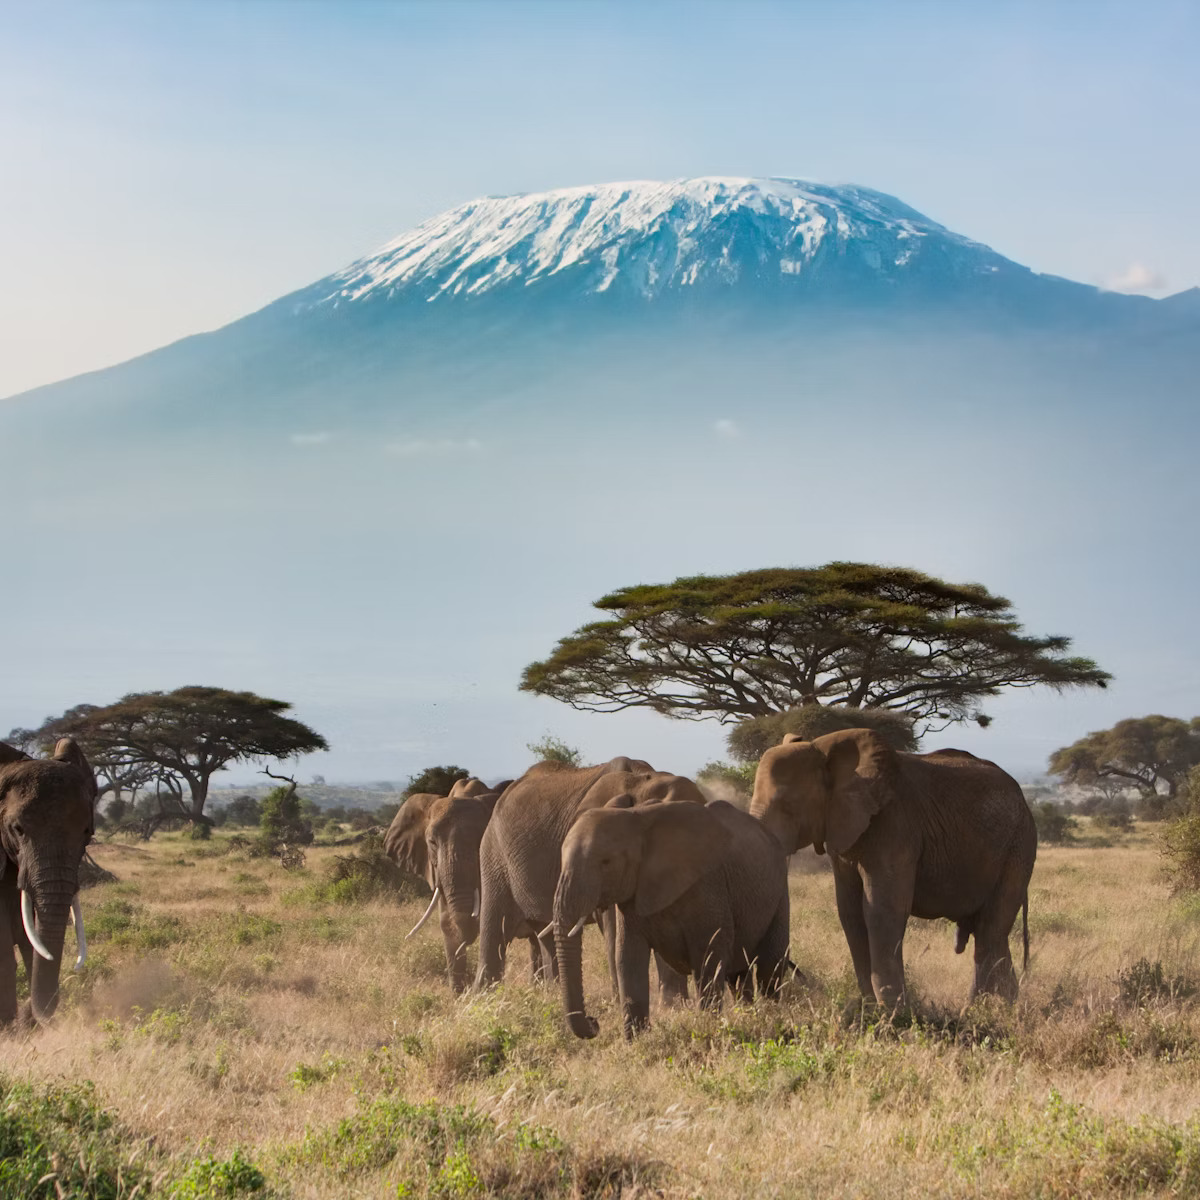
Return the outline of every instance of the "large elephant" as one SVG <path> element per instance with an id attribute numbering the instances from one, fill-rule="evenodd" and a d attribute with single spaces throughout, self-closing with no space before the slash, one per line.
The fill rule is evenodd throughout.
<path id="1" fill-rule="evenodd" d="M 51 759 L 33 759 L 9 746 L 0 743 L 0 1025 L 13 1022 L 17 1015 L 15 947 L 20 951 L 30 983 L 32 1017 L 41 1024 L 49 1020 L 57 1008 L 60 970 L 68 918 L 75 924 L 79 967 L 86 956 L 86 938 L 78 899 L 80 863 L 94 831 L 97 788 L 91 768 L 77 744 L 68 737 L 58 741 Z"/>
<path id="2" fill-rule="evenodd" d="M 971 994 L 994 993 L 1014 1000 L 1018 990 L 1008 940 L 1019 910 L 1025 909 L 1024 952 L 1028 963 L 1028 886 L 1036 854 L 1036 827 L 1017 781 L 993 763 L 955 749 L 919 754 L 896 752 L 872 731 L 851 728 L 806 741 L 793 734 L 764 754 L 756 772 L 751 813 L 775 834 L 788 854 L 810 845 L 831 857 L 838 910 L 863 998 L 892 1007 L 904 1001 L 903 938 L 909 916 L 951 919 L 958 923 L 957 953 L 975 936 L 975 968 Z"/>
<path id="3" fill-rule="evenodd" d="M 582 812 L 601 807 L 617 796 L 627 792 L 638 801 L 678 801 L 703 805 L 705 799 L 691 779 L 653 770 L 647 762 L 620 757 L 600 766 L 577 768 L 554 762 L 538 763 L 508 788 L 497 803 L 480 848 L 481 890 L 480 951 L 476 985 L 483 988 L 502 979 L 507 946 L 516 937 L 536 937 L 550 926 L 554 896 L 559 874 L 561 849 L 568 830 Z M 669 979 L 669 987 L 676 993 L 686 986 L 683 980 Z M 545 943 L 553 972 L 553 943 Z"/>
<path id="4" fill-rule="evenodd" d="M 426 879 L 434 893 L 426 912 L 408 936 L 422 927 L 437 905 L 446 951 L 449 982 L 455 992 L 461 992 L 469 983 L 466 949 L 477 938 L 480 896 L 479 845 L 500 793 L 474 778 L 458 780 L 447 797 L 415 793 L 404 802 L 385 835 L 385 850 L 399 865 Z"/>
<path id="5" fill-rule="evenodd" d="M 633 805 L 633 797 L 619 796 L 603 808 L 583 813 L 568 831 L 561 853 L 561 872 L 554 899 L 554 928 L 567 1026 L 579 1037 L 593 1037 L 599 1026 L 585 1011 L 579 943 L 584 920 L 594 909 L 616 905 L 617 964 L 625 1037 L 646 1026 L 649 1015 L 649 957 L 654 950 L 674 969 L 697 979 L 702 1006 L 720 1006 L 726 984 L 737 987 L 747 999 L 753 995 L 755 977 L 762 994 L 777 995 L 788 962 L 789 902 L 786 857 L 778 841 L 754 818 L 726 803 Z"/>

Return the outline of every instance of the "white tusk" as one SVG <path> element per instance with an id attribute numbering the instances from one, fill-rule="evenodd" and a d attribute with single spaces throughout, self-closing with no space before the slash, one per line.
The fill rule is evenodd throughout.
<path id="1" fill-rule="evenodd" d="M 74 967 L 77 971 L 86 963 L 87 953 L 87 943 L 81 907 L 78 892 L 72 900 L 71 919 L 76 932 L 77 946 L 77 957 Z"/>
<path id="2" fill-rule="evenodd" d="M 432 913 L 438 901 L 440 894 L 440 886 L 435 889 L 428 908 L 418 922 L 406 936 L 406 940 L 410 938 L 420 930 L 427 921 Z"/>
<path id="3" fill-rule="evenodd" d="M 48 961 L 54 961 L 53 955 L 48 951 L 36 932 L 32 897 L 26 890 L 22 889 L 21 894 L 21 912 L 25 931 L 34 950 L 43 958 Z"/>
<path id="4" fill-rule="evenodd" d="M 579 934 L 586 924 L 588 918 L 588 914 L 583 915 L 569 932 L 568 936 L 573 937 Z"/>
<path id="5" fill-rule="evenodd" d="M 538 941 L 545 941 L 554 930 L 554 923 L 552 920 L 544 929 L 537 934 Z"/>
<path id="6" fill-rule="evenodd" d="M 471 918 L 476 919 L 479 917 L 481 900 L 479 888 L 476 888 L 474 894 L 474 905 Z"/>

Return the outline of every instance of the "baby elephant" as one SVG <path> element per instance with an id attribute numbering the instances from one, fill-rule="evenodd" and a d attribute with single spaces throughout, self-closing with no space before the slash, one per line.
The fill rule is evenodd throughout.
<path id="1" fill-rule="evenodd" d="M 763 994 L 776 995 L 788 961 L 789 909 L 786 860 L 779 842 L 752 817 L 726 803 L 632 805 L 632 798 L 618 797 L 607 806 L 581 814 L 568 833 L 561 853 L 561 874 L 554 898 L 554 928 L 567 1026 L 579 1037 L 594 1037 L 599 1025 L 586 1014 L 581 971 L 581 932 L 585 921 L 595 910 L 617 905 L 617 973 L 626 1037 L 649 1023 L 649 954 L 655 950 L 673 969 L 696 978 L 704 1007 L 720 1006 L 725 984 L 737 985 L 747 998 L 753 995 L 754 975 Z"/>

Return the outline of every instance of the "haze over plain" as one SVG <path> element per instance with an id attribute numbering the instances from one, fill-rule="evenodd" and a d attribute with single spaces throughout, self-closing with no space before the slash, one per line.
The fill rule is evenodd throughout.
<path id="1" fill-rule="evenodd" d="M 314 769 L 331 777 L 394 778 L 443 758 L 502 775 L 522 766 L 525 743 L 550 727 L 597 757 L 625 751 L 689 771 L 722 751 L 718 727 L 580 714 L 515 693 L 520 668 L 590 616 L 588 602 L 621 583 L 844 557 L 906 564 L 1009 594 L 1031 632 L 1063 632 L 1118 677 L 1100 696 L 1019 695 L 991 706 L 996 725 L 942 736 L 1027 773 L 1054 747 L 1122 716 L 1155 710 L 1190 716 L 1197 657 L 1189 619 L 1198 578 L 1186 547 L 1193 483 L 1195 325 L 1045 325 L 1026 311 L 957 322 L 789 319 L 786 332 L 742 316 L 713 340 L 685 322 L 621 332 L 619 357 L 561 297 L 534 315 L 505 310 L 511 337 L 463 346 L 440 329 L 429 359 L 353 376 L 313 396 L 286 385 L 283 358 L 243 390 L 207 388 L 193 364 L 149 383 L 158 407 L 119 373 L 4 404 L 0 434 L 22 449 L 0 483 L 4 511 L 17 513 L 24 564 L 4 607 L 22 637 L 8 661 L 0 724 L 25 724 L 84 699 L 100 702 L 132 689 L 211 681 L 289 698 L 335 747 Z M 2 391 L 56 379 L 230 320 L 325 274 L 440 209 L 481 194 L 619 179 L 765 170 L 874 186 L 1034 269 L 1163 294 L 1200 279 L 1200 257 L 1184 204 L 1196 167 L 1172 140 L 1198 106 L 1181 68 L 1197 29 L 1188 11 L 1161 5 L 1138 22 L 1116 7 L 1086 30 L 1025 8 L 1003 27 L 932 6 L 933 37 L 899 28 L 880 6 L 800 22 L 783 6 L 761 6 L 737 24 L 713 7 L 685 26 L 655 14 L 656 72 L 623 6 L 582 6 L 582 16 L 513 7 L 452 34 L 433 8 L 375 10 L 371 20 L 315 5 L 281 32 L 262 8 L 178 8 L 171 20 L 134 6 L 56 18 L 10 14 L 7 126 L 22 184 L 5 198 L 4 255 L 23 288 L 10 290 Z M 438 74 L 426 51 L 453 44 L 455 70 Z M 803 74 L 767 70 L 790 54 L 807 63 Z M 355 70 L 313 70 L 341 56 Z"/>

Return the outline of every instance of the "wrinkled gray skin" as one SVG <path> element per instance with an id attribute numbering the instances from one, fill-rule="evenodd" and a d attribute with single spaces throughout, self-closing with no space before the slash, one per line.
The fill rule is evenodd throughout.
<path id="1" fill-rule="evenodd" d="M 0 1025 L 11 1023 L 17 1018 L 16 963 L 13 947 L 20 951 L 30 981 L 30 1014 L 40 1024 L 49 1021 L 57 1008 L 60 970 L 71 903 L 79 888 L 79 866 L 93 833 L 97 788 L 89 763 L 72 739 L 60 739 L 50 759 L 32 759 L 2 743 L 0 749 Z M 21 889 L 32 895 L 36 932 L 53 958 L 51 962 L 34 953 L 23 926 L 20 905 Z"/>
<path id="2" fill-rule="evenodd" d="M 470 981 L 465 949 L 478 937 L 478 919 L 474 914 L 480 886 L 479 863 L 480 842 L 500 794 L 475 778 L 457 780 L 447 797 L 418 793 L 407 798 L 385 835 L 385 850 L 400 866 L 426 879 L 431 889 L 441 887 L 438 904 L 439 918 L 446 950 L 448 978 L 454 992 L 462 992 Z M 535 938 L 532 946 L 540 962 L 540 950 Z"/>
<path id="3" fill-rule="evenodd" d="M 957 921 L 956 953 L 975 937 L 975 967 L 970 997 L 987 992 L 1015 1000 L 1018 987 L 1008 940 L 1019 911 L 1025 908 L 1024 951 L 1028 963 L 1027 890 L 1036 855 L 1037 831 L 1018 783 L 998 766 L 960 750 L 946 750 L 920 755 L 893 751 L 870 730 L 844 730 L 806 742 L 791 734 L 761 757 L 750 812 L 777 836 L 787 854 L 810 845 L 832 857 L 838 911 L 863 997 L 891 1008 L 904 1001 L 903 939 L 909 915 Z"/>
<path id="4" fill-rule="evenodd" d="M 480 921 L 480 954 L 475 986 L 483 988 L 502 979 L 508 944 L 516 937 L 535 937 L 551 922 L 562 846 L 568 830 L 581 813 L 603 806 L 616 796 L 627 792 L 639 801 L 662 801 L 704 804 L 704 798 L 691 779 L 655 771 L 644 761 L 620 757 L 600 766 L 576 768 L 550 762 L 538 763 L 508 788 L 497 804 L 480 846 L 482 901 Z M 660 962 L 660 974 L 667 999 L 686 993 L 686 982 Z M 556 974 L 555 947 L 549 940 L 544 944 L 546 973 Z M 579 938 L 574 939 L 577 954 Z"/>
<path id="5" fill-rule="evenodd" d="M 593 1037 L 599 1026 L 585 1011 L 578 934 L 570 935 L 578 920 L 597 908 L 617 905 L 617 973 L 626 1039 L 649 1023 L 649 957 L 654 950 L 676 970 L 696 977 L 703 1007 L 720 1007 L 726 985 L 737 987 L 746 1000 L 753 997 L 755 976 L 762 994 L 777 995 L 788 962 L 789 906 L 786 857 L 777 839 L 752 817 L 720 800 L 702 808 L 691 804 L 654 804 L 633 806 L 632 796 L 618 796 L 604 808 L 583 813 L 569 830 L 561 852 L 561 872 L 554 899 L 554 933 L 562 966 L 560 975 L 567 1027 L 579 1037 Z"/>

